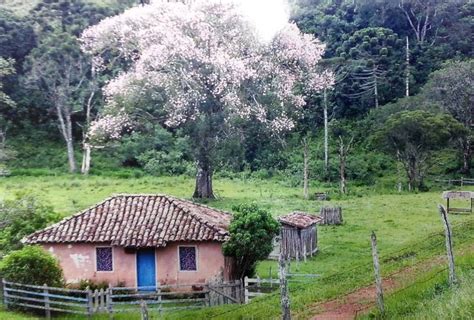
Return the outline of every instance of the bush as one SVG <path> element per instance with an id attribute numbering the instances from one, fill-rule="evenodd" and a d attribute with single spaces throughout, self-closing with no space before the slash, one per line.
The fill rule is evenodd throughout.
<path id="1" fill-rule="evenodd" d="M 11 253 L 4 258 L 0 263 L 0 273 L 2 277 L 9 281 L 33 285 L 41 285 L 45 284 L 54 287 L 61 287 L 64 283 L 62 270 L 58 261 L 48 252 L 38 246 L 27 246 L 22 249 Z"/>
<path id="2" fill-rule="evenodd" d="M 235 212 L 229 228 L 230 240 L 223 245 L 223 251 L 226 256 L 234 257 L 237 262 L 236 273 L 239 278 L 246 276 L 252 276 L 255 271 L 255 268 L 258 261 L 266 259 L 273 249 L 273 238 L 279 233 L 279 224 L 271 215 L 268 211 L 260 208 L 255 204 L 241 204 L 232 208 Z"/>
<path id="3" fill-rule="evenodd" d="M 14 250 L 20 249 L 22 246 L 21 239 L 37 230 L 45 227 L 52 222 L 56 222 L 60 219 L 60 215 L 55 212 L 53 208 L 39 201 L 34 196 L 23 194 L 17 194 L 15 200 L 7 200 L 0 204 L 0 256 L 4 253 Z"/>

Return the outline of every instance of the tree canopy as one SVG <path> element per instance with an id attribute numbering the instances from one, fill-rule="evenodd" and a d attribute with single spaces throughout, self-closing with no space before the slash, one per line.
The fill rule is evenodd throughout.
<path id="1" fill-rule="evenodd" d="M 106 68 L 108 56 L 104 57 L 101 53 L 114 50 L 131 63 L 128 68 L 105 87 L 109 113 L 132 113 L 144 101 L 155 106 L 163 119 L 163 124 L 169 127 L 184 127 L 196 144 L 195 157 L 198 168 L 194 197 L 213 198 L 212 179 L 214 151 L 227 130 L 231 129 L 240 120 L 253 120 L 261 123 L 276 134 L 292 129 L 295 125 L 292 115 L 296 114 L 306 102 L 304 95 L 332 85 L 334 79 L 330 73 L 317 73 L 315 68 L 324 51 L 324 45 L 310 35 L 302 34 L 295 25 L 290 24 L 267 43 L 260 39 L 256 31 L 232 5 L 226 4 L 200 3 L 190 6 L 179 3 L 159 3 L 131 9 L 116 17 L 106 19 L 99 24 L 86 30 L 82 36 L 84 51 L 95 55 L 96 68 Z M 104 127 L 100 121 L 95 125 Z M 109 127 L 113 120 L 108 119 Z"/>

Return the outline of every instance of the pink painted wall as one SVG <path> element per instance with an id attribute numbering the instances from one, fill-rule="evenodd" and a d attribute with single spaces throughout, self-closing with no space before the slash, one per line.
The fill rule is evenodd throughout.
<path id="1" fill-rule="evenodd" d="M 163 248 L 157 248 L 155 253 L 156 261 L 156 270 L 157 280 L 162 284 L 204 283 L 210 280 L 214 277 L 223 275 L 225 263 L 221 248 L 221 243 L 215 242 L 183 242 L 181 243 L 171 243 Z M 136 253 L 126 253 L 123 247 L 113 247 L 113 272 L 96 272 L 95 248 L 107 245 L 99 244 L 46 244 L 42 246 L 59 259 L 67 283 L 76 283 L 82 280 L 91 280 L 95 282 L 100 282 L 105 281 L 115 286 L 120 282 L 125 283 L 126 286 L 136 286 Z M 192 246 L 196 246 L 197 250 L 197 271 L 179 271 L 178 245 Z"/>

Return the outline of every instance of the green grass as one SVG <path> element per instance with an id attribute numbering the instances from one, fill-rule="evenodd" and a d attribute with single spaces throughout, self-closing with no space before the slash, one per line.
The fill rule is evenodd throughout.
<path id="1" fill-rule="evenodd" d="M 303 283 L 291 284 L 292 310 L 303 317 L 311 315 L 308 306 L 315 302 L 330 298 L 372 282 L 370 242 L 370 231 L 375 230 L 379 240 L 379 250 L 382 257 L 382 271 L 386 274 L 443 252 L 444 246 L 441 221 L 435 205 L 442 202 L 439 192 L 405 194 L 377 194 L 376 190 L 363 195 L 358 191 L 352 196 L 327 202 L 304 200 L 300 188 L 289 187 L 283 180 L 217 179 L 214 184 L 219 200 L 208 202 L 210 206 L 230 210 L 234 204 L 245 202 L 256 202 L 271 212 L 275 217 L 296 210 L 318 212 L 321 205 L 339 205 L 343 207 L 344 225 L 337 227 L 319 227 L 319 254 L 306 262 L 292 263 L 292 271 L 321 274 L 323 278 Z M 36 177 L 19 176 L 0 179 L 0 196 L 13 197 L 16 192 L 30 192 L 47 201 L 59 212 L 65 216 L 86 208 L 115 193 L 163 193 L 188 199 L 193 190 L 193 179 L 186 177 L 148 177 L 124 179 L 92 176 L 88 177 L 61 175 Z M 169 314 L 168 318 L 184 319 L 189 318 L 201 319 L 213 316 L 220 318 L 238 318 L 248 314 L 260 318 L 279 317 L 278 295 L 260 298 L 248 305 L 241 307 L 231 306 L 214 308 L 189 313 Z M 461 229 L 455 227 L 455 236 L 460 236 L 459 241 L 468 242 L 474 239 L 474 217 L 466 215 L 454 215 L 450 217 L 452 224 L 473 222 Z M 257 271 L 261 277 L 267 277 L 271 266 L 275 278 L 277 274 L 276 262 L 266 261 L 259 264 Z M 319 185 L 312 190 L 321 190 L 323 186 Z"/>
<path id="2" fill-rule="evenodd" d="M 455 320 L 466 319 L 474 319 L 474 255 L 471 251 L 471 253 L 457 259 L 457 270 L 459 282 L 457 286 L 450 287 L 447 282 L 446 272 L 439 273 L 438 267 L 420 277 L 415 282 L 400 290 L 387 296 L 385 300 L 386 313 L 388 318 L 393 319 L 411 319 L 416 320 L 449 319 Z M 379 316 L 378 312 L 374 311 L 363 316 L 362 319 L 370 319 Z"/>

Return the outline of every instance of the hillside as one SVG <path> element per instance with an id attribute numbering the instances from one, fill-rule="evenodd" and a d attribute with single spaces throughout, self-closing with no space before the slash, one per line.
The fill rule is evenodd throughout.
<path id="1" fill-rule="evenodd" d="M 29 11 L 35 7 L 41 0 L 0 0 L 0 9 L 3 7 L 16 13 L 17 15 L 22 16 L 28 15 Z M 129 3 L 133 3 L 133 0 L 87 0 L 85 1 L 99 6 L 106 7 L 116 7 L 124 5 Z"/>
<path id="2" fill-rule="evenodd" d="M 221 199 L 206 203 L 210 206 L 230 210 L 233 205 L 241 203 L 256 203 L 270 211 L 275 217 L 296 210 L 317 212 L 320 206 L 341 206 L 343 210 L 344 224 L 338 227 L 328 226 L 318 230 L 320 251 L 316 256 L 307 261 L 292 264 L 293 273 L 319 273 L 322 278 L 303 283 L 296 282 L 291 284 L 292 310 L 305 318 L 318 310 L 317 303 L 333 298 L 372 283 L 373 279 L 369 238 L 372 230 L 377 233 L 384 276 L 397 275 L 399 270 L 410 269 L 408 273 L 399 275 L 397 289 L 387 288 L 387 304 L 397 312 L 402 312 L 397 301 L 408 296 L 400 297 L 401 291 L 392 297 L 391 293 L 409 285 L 412 291 L 410 297 L 414 300 L 428 288 L 444 283 L 444 273 L 426 283 L 426 279 L 445 267 L 443 229 L 436 206 L 441 200 L 440 191 L 418 194 L 368 195 L 326 202 L 302 199 L 298 188 L 286 186 L 284 181 L 270 180 L 237 180 L 217 179 L 215 184 Z M 188 198 L 192 191 L 193 181 L 184 177 L 123 179 L 100 177 L 78 178 L 66 176 L 37 178 L 31 177 L 8 178 L 0 181 L 0 192 L 9 198 L 20 192 L 29 192 L 50 204 L 63 215 L 67 216 L 84 209 L 115 193 L 164 193 L 179 197 Z M 170 315 L 171 318 L 208 318 L 211 314 L 221 318 L 233 319 L 250 312 L 257 317 L 277 316 L 279 311 L 278 296 L 271 295 L 241 308 L 235 306 L 206 310 L 196 314 L 182 314 Z M 471 269 L 474 221 L 471 215 L 451 215 L 450 219 L 454 227 L 455 247 L 460 269 L 467 272 Z M 275 278 L 278 264 L 274 261 L 265 261 L 259 264 L 257 272 L 261 277 L 268 278 L 270 267 Z M 421 311 L 415 307 L 403 312 L 414 315 Z M 410 284 L 421 282 L 418 288 Z M 466 253 L 466 258 L 459 256 Z"/>
<path id="3" fill-rule="evenodd" d="M 254 0 L 238 10 L 225 1 L 158 1 L 138 6 L 139 0 L 0 0 L 0 277 L 16 278 L 12 282 L 107 290 L 109 285 L 132 286 L 133 295 L 145 278 L 144 288 L 186 279 L 194 284 L 189 291 L 192 301 L 173 293 L 169 286 L 162 292 L 188 307 L 199 310 L 164 313 L 166 319 L 275 319 L 281 316 L 279 283 L 260 285 L 258 279 L 278 279 L 278 262 L 266 259 L 280 230 L 278 217 L 297 210 L 317 215 L 323 207 L 342 207 L 343 225 L 315 225 L 319 217 L 305 217 L 314 223 L 285 232 L 292 242 L 318 238 L 318 254 L 290 263 L 289 287 L 292 316 L 299 319 L 336 316 L 366 319 L 382 318 L 374 303 L 375 296 L 371 233 L 377 233 L 382 282 L 385 287 L 386 317 L 391 319 L 472 319 L 473 301 L 470 285 L 474 281 L 474 214 L 448 214 L 454 237 L 454 254 L 460 282 L 456 287 L 447 283 L 446 242 L 437 204 L 446 204 L 441 195 L 446 190 L 474 191 L 474 2 L 469 0 Z M 147 206 L 148 200 L 109 202 L 106 210 L 97 205 L 74 229 L 63 230 L 49 249 L 56 257 L 20 240 L 32 233 L 85 210 L 114 194 L 166 194 L 212 207 L 193 214 L 186 205 L 168 211 L 166 201 Z M 258 278 L 251 303 L 210 306 L 214 300 L 240 302 L 239 288 L 215 300 L 200 284 L 208 285 L 225 272 Z M 153 237 L 159 232 L 172 245 L 145 249 L 124 239 L 123 250 L 107 237 L 114 229 L 128 230 L 122 238 Z M 205 238 L 214 225 L 200 218 L 226 210 L 220 240 Z M 90 251 L 82 266 L 82 252 L 69 242 L 72 233 L 88 236 L 79 241 Z M 30 319 L 26 314 L 0 308 L 0 319 Z M 44 263 L 49 273 L 23 271 L 38 268 L 27 263 Z M 88 290 L 79 293 L 87 297 L 78 301 L 91 313 Z M 166 227 L 150 230 L 167 213 Z M 159 261 L 160 249 L 170 249 L 168 258 Z M 198 246 L 209 245 L 199 262 Z M 467 201 L 453 200 L 451 206 L 468 206 Z M 305 255 L 308 242 L 297 246 Z M 15 259 L 25 262 L 18 268 Z M 178 239 L 176 233 L 190 236 Z"/>

